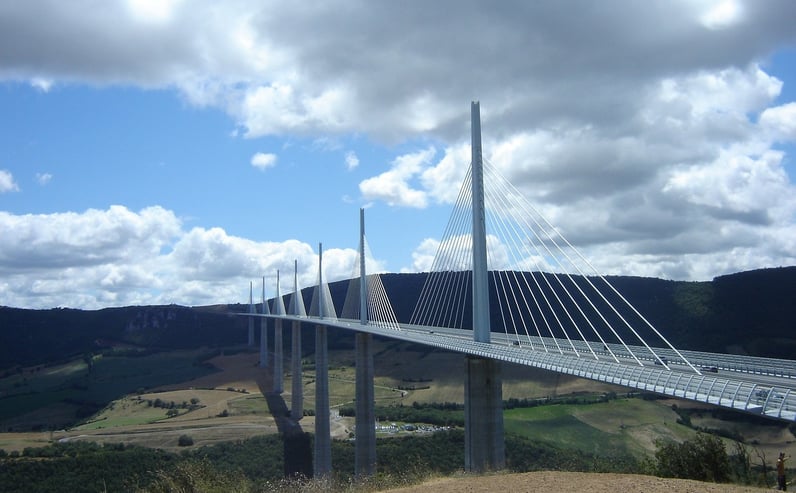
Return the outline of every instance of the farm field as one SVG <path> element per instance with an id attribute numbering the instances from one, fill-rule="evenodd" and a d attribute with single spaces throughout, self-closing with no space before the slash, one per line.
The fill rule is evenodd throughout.
<path id="1" fill-rule="evenodd" d="M 105 367 L 95 362 L 94 372 L 115 370 L 93 378 L 106 384 L 95 395 L 115 396 L 107 405 L 75 426 L 34 431 L 0 433 L 0 448 L 9 451 L 45 445 L 54 440 L 86 440 L 101 443 L 128 443 L 177 451 L 179 436 L 190 435 L 194 447 L 279 432 L 280 423 L 272 417 L 266 397 L 284 400 L 280 405 L 290 407 L 291 374 L 285 374 L 284 392 L 277 396 L 271 393 L 273 377 L 269 370 L 258 367 L 258 353 L 238 349 L 212 357 L 199 366 L 195 364 L 202 351 L 150 355 L 150 359 L 128 358 L 152 364 L 140 377 L 135 374 L 143 367 L 126 366 L 120 361 Z M 676 400 L 617 399 L 593 404 L 558 404 L 505 410 L 504 417 L 506 432 L 586 452 L 627 451 L 635 455 L 654 452 L 656 439 L 688 439 L 696 431 L 678 423 L 678 416 L 672 407 L 692 405 Z M 376 406 L 452 402 L 463 402 L 463 356 L 456 354 L 432 351 L 392 341 L 376 341 Z M 622 388 L 513 365 L 503 366 L 504 399 L 540 399 L 571 396 L 576 398 L 623 392 Z M 47 410 L 62 419 L 75 411 L 75 406 L 63 401 L 75 379 L 85 379 L 87 364 L 79 359 L 54 368 L 29 371 L 0 381 L 0 389 L 20 389 L 14 384 L 23 378 L 28 389 L 36 389 Z M 732 428 L 770 457 L 781 451 L 796 452 L 793 435 L 783 425 L 761 426 L 726 422 L 712 416 L 709 407 L 692 418 L 692 423 L 711 428 Z M 333 410 L 353 404 L 354 390 L 353 350 L 330 350 L 330 404 Z M 0 398 L 0 415 L 11 416 L 2 421 L 3 429 L 45 420 L 47 414 L 40 410 L 16 415 L 4 406 L 18 397 Z M 303 362 L 304 410 L 314 409 L 314 370 L 311 356 Z M 331 433 L 337 438 L 347 438 L 353 429 L 353 418 L 334 416 Z M 153 379 L 164 370 L 164 384 L 141 391 L 139 383 Z M 314 418 L 308 414 L 297 423 L 305 431 L 313 432 Z M 109 391 L 115 378 L 120 379 L 119 390 Z"/>

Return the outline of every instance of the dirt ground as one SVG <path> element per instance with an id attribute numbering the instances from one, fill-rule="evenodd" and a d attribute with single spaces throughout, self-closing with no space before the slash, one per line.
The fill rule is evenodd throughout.
<path id="1" fill-rule="evenodd" d="M 469 477 L 465 476 L 439 479 L 415 486 L 390 490 L 391 493 L 483 493 L 498 491 L 516 493 L 544 492 L 548 493 L 565 492 L 611 493 L 619 492 L 624 493 L 759 493 L 770 489 L 721 484 L 707 483 L 689 480 L 660 478 L 649 476 L 616 474 L 610 473 L 588 473 L 544 471 L 518 474 L 504 474 Z"/>

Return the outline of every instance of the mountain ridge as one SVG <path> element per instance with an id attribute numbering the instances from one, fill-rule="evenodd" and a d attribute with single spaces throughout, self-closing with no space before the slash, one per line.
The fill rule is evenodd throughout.
<path id="1" fill-rule="evenodd" d="M 795 266 L 753 270 L 716 277 L 711 281 L 678 281 L 631 276 L 606 276 L 607 280 L 678 348 L 791 359 L 796 358 L 796 272 Z M 245 304 L 190 307 L 175 305 L 133 306 L 87 310 L 60 308 L 40 310 L 0 307 L 0 371 L 15 367 L 50 363 L 90 352 L 98 352 L 109 346 L 136 351 L 154 351 L 243 344 L 246 339 L 247 319 L 233 314 L 249 311 Z M 399 321 L 409 321 L 427 274 L 382 274 L 382 281 Z M 347 280 L 329 284 L 335 307 L 342 307 L 347 288 Z M 331 334 L 330 344 L 346 344 L 350 334 Z M 306 306 L 310 306 L 313 287 L 301 290 Z M 311 352 L 312 338 L 308 339 L 307 350 Z"/>

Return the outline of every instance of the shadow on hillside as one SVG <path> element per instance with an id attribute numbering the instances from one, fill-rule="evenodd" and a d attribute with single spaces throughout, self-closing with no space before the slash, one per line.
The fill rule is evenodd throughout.
<path id="1" fill-rule="evenodd" d="M 273 392 L 273 374 L 270 368 L 261 370 L 257 382 L 260 391 L 265 398 L 269 411 L 274 419 L 278 430 L 283 439 L 284 473 L 286 477 L 312 477 L 313 471 L 311 442 L 309 434 L 304 432 L 299 422 L 291 418 L 289 409 L 281 393 Z"/>

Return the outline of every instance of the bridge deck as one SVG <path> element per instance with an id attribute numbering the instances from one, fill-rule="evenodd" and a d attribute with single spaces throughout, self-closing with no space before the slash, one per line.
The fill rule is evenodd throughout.
<path id="1" fill-rule="evenodd" d="M 796 361 L 693 351 L 679 351 L 702 371 L 697 372 L 678 359 L 672 350 L 655 348 L 655 352 L 668 358 L 667 367 L 653 363 L 652 355 L 646 360 L 642 358 L 636 359 L 644 348 L 630 347 L 636 357 L 632 357 L 625 347 L 609 345 L 616 359 L 611 356 L 606 347 L 594 353 L 582 342 L 575 344 L 575 349 L 563 350 L 570 342 L 556 344 L 552 339 L 527 338 L 519 339 L 499 333 L 492 333 L 492 342 L 486 343 L 472 341 L 472 331 L 467 330 L 420 326 L 371 323 L 363 325 L 357 320 L 321 318 L 309 316 L 269 315 L 244 313 L 240 315 L 274 318 L 318 324 L 362 332 L 516 364 L 548 370 L 621 386 L 714 405 L 786 421 L 796 421 Z"/>

